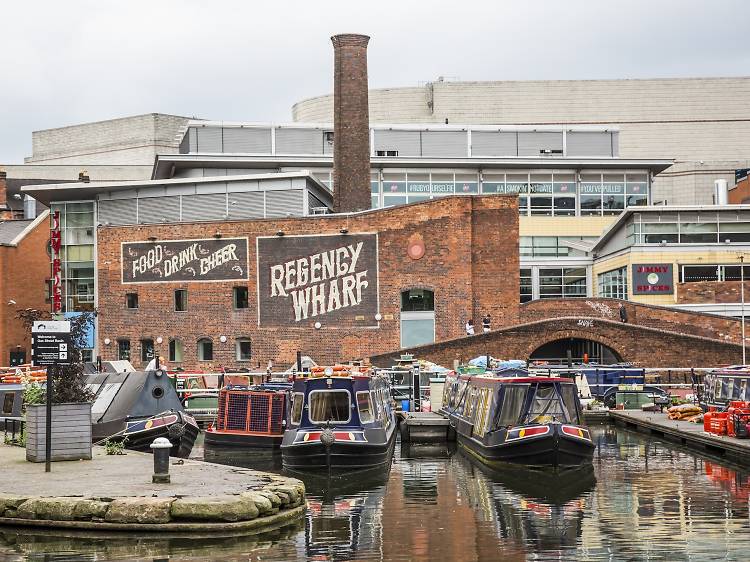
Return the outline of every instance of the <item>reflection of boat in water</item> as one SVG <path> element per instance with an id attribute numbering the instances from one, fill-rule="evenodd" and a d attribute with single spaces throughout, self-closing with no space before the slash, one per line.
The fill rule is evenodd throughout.
<path id="1" fill-rule="evenodd" d="M 292 388 L 292 403 L 287 419 L 287 426 L 281 446 L 284 467 L 293 470 L 326 469 L 341 469 L 345 470 L 384 467 L 390 463 L 396 439 L 396 422 L 391 401 L 388 377 L 358 371 L 354 368 L 338 366 L 313 371 L 309 377 L 296 379 Z"/>
<path id="2" fill-rule="evenodd" d="M 215 447 L 259 448 L 278 448 L 281 444 L 284 431 L 287 396 L 287 392 L 292 386 L 287 383 L 265 383 L 260 385 L 244 386 L 230 385 L 220 390 L 216 423 L 211 425 L 205 432 L 205 444 L 207 449 Z"/>
<path id="3" fill-rule="evenodd" d="M 559 468 L 591 462 L 594 446 L 588 429 L 582 425 L 582 412 L 575 383 L 571 379 L 551 377 L 486 375 L 469 376 L 452 373 L 446 377 L 443 410 L 455 428 L 459 445 L 486 464 L 508 463 Z"/>
<path id="4" fill-rule="evenodd" d="M 87 388 L 96 396 L 92 408 L 92 437 L 95 442 L 109 438 L 114 441 L 125 440 L 125 446 L 130 449 L 150 452 L 150 445 L 156 437 L 166 437 L 172 444 L 171 456 L 186 458 L 189 454 L 200 430 L 193 418 L 185 413 L 176 392 L 163 371 L 133 371 L 116 373 L 105 372 L 86 375 Z"/>

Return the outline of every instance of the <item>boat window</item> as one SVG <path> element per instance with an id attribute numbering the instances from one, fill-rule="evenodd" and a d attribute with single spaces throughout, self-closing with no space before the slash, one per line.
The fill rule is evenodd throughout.
<path id="1" fill-rule="evenodd" d="M 309 402 L 309 418 L 312 423 L 324 423 L 328 421 L 335 423 L 347 423 L 350 419 L 350 395 L 348 391 L 344 390 L 333 390 L 329 391 L 314 391 L 310 393 Z"/>
<path id="2" fill-rule="evenodd" d="M 529 385 L 512 384 L 505 386 L 500 414 L 498 418 L 498 427 L 504 427 L 517 424 L 521 415 L 527 392 Z"/>
<path id="3" fill-rule="evenodd" d="M 356 392 L 360 420 L 361 424 L 370 423 L 374 421 L 372 398 L 371 397 L 370 392 Z"/>
<path id="4" fill-rule="evenodd" d="M 294 393 L 293 400 L 291 419 L 291 424 L 295 425 L 299 425 L 301 422 L 304 399 L 304 393 Z"/>
<path id="5" fill-rule="evenodd" d="M 740 383 L 740 386 L 739 399 L 744 401 L 748 399 L 747 392 L 747 379 L 743 379 Z"/>
<path id="6" fill-rule="evenodd" d="M 482 388 L 480 391 L 480 397 L 478 406 L 475 426 L 474 431 L 477 435 L 482 436 L 486 433 L 489 426 L 489 415 L 491 410 L 490 405 L 492 401 L 491 390 L 490 388 Z"/>
<path id="7" fill-rule="evenodd" d="M 105 384 L 94 401 L 91 411 L 93 416 L 99 416 L 105 413 L 123 383 L 113 383 L 111 384 Z"/>
<path id="8" fill-rule="evenodd" d="M 3 402 L 3 414 L 13 414 L 13 407 L 15 399 L 15 393 L 9 392 L 5 394 Z"/>
<path id="9" fill-rule="evenodd" d="M 543 385 L 538 385 L 526 418 L 526 421 L 530 423 L 549 423 L 555 421 L 566 421 L 566 416 L 560 399 L 553 384 Z"/>
<path id="10" fill-rule="evenodd" d="M 574 384 L 563 384 L 560 388 L 560 393 L 564 406 L 567 411 L 568 417 L 567 422 L 577 424 L 581 423 L 580 419 L 580 415 L 576 393 L 577 390 Z"/>
<path id="11" fill-rule="evenodd" d="M 732 400 L 734 396 L 735 385 L 735 381 L 733 378 L 729 378 L 727 382 L 727 386 L 726 397 L 727 399 Z"/>
<path id="12" fill-rule="evenodd" d="M 720 383 L 720 393 L 718 396 L 719 398 L 724 399 L 729 397 L 728 390 L 728 380 L 725 378 L 721 378 L 719 379 Z"/>

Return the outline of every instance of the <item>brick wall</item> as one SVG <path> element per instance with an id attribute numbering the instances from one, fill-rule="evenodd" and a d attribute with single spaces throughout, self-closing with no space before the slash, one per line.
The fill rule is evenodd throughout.
<path id="1" fill-rule="evenodd" d="M 747 177 L 736 184 L 728 193 L 728 202 L 731 204 L 750 204 L 750 177 Z"/>
<path id="2" fill-rule="evenodd" d="M 522 324 L 484 334 L 412 348 L 407 351 L 422 359 L 426 359 L 450 368 L 456 360 L 463 363 L 475 357 L 488 354 L 499 359 L 518 359 L 527 360 L 532 352 L 545 343 L 561 339 L 574 338 L 584 338 L 599 342 L 612 348 L 625 360 L 644 367 L 705 367 L 740 363 L 742 354 L 740 345 L 691 335 L 677 334 L 665 330 L 601 319 L 592 320 L 589 326 L 581 327 L 578 317 L 563 317 Z M 392 365 L 399 353 L 388 353 L 371 357 L 372 364 L 386 367 Z"/>
<path id="3" fill-rule="evenodd" d="M 46 281 L 50 276 L 50 261 L 46 250 L 49 237 L 49 222 L 43 219 L 34 230 L 25 237 L 16 247 L 0 245 L 0 365 L 7 366 L 10 360 L 10 352 L 22 349 L 26 351 L 26 359 L 29 363 L 31 356 L 30 339 L 22 324 L 16 317 L 17 310 L 29 308 L 40 310 L 50 310 L 50 305 L 46 300 Z M 16 304 L 8 304 L 12 299 Z"/>
<path id="4" fill-rule="evenodd" d="M 741 303 L 741 281 L 700 281 L 698 282 L 677 283 L 677 304 L 689 304 L 696 303 L 700 304 L 709 303 Z M 750 280 L 746 280 L 744 285 L 745 297 L 750 301 Z"/>
<path id="5" fill-rule="evenodd" d="M 99 344 L 104 359 L 116 359 L 118 337 L 130 339 L 133 358 L 140 358 L 139 338 L 164 338 L 157 351 L 166 358 L 169 338 L 180 338 L 184 345 L 184 367 L 214 368 L 265 365 L 269 359 L 284 366 L 293 363 L 297 349 L 323 363 L 368 356 L 400 347 L 400 294 L 408 288 L 425 288 L 435 291 L 436 341 L 459 337 L 469 316 L 478 324 L 484 311 L 490 312 L 496 325 L 516 324 L 518 316 L 518 225 L 517 198 L 510 196 L 467 197 L 458 196 L 392 208 L 345 215 L 266 220 L 118 227 L 101 227 L 97 230 L 98 244 Z M 384 316 L 378 328 L 366 328 L 373 320 L 327 323 L 325 317 L 313 318 L 282 328 L 258 327 L 256 271 L 256 236 L 272 236 L 280 230 L 287 234 L 337 234 L 344 228 L 351 233 L 378 232 L 380 313 Z M 251 307 L 239 311 L 233 310 L 232 297 L 233 282 L 121 284 L 120 243 L 130 241 L 208 238 L 218 231 L 224 237 L 248 236 L 251 278 L 247 283 Z M 236 337 L 249 337 L 252 342 L 252 359 L 249 365 L 234 361 Z M 214 362 L 198 362 L 196 343 L 201 336 L 213 339 Z M 188 312 L 173 312 L 173 289 L 188 289 Z M 425 255 L 416 261 L 407 256 L 407 245 L 416 235 L 424 241 Z M 135 291 L 139 293 L 139 310 L 125 310 L 125 293 Z M 314 321 L 320 319 L 324 326 L 316 331 Z M 226 344 L 219 341 L 220 335 L 228 336 Z M 105 338 L 112 340 L 109 345 L 102 344 Z"/>
<path id="6" fill-rule="evenodd" d="M 736 319 L 715 315 L 681 310 L 669 307 L 656 306 L 604 298 L 590 298 L 586 299 L 541 299 L 520 305 L 520 314 L 521 322 L 529 322 L 560 317 L 600 318 L 615 321 L 619 320 L 619 304 L 623 303 L 626 309 L 629 324 L 715 339 L 739 343 L 741 339 L 740 321 Z"/>

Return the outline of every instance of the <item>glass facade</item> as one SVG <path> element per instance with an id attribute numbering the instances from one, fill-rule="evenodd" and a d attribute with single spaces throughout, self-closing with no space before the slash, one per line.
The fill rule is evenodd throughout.
<path id="1" fill-rule="evenodd" d="M 597 237 L 566 237 L 544 236 L 522 236 L 520 239 L 520 257 L 581 257 L 586 255 L 585 251 L 577 249 L 565 244 L 566 241 L 582 241 L 593 242 L 597 240 Z"/>
<path id="2" fill-rule="evenodd" d="M 743 266 L 744 271 L 741 271 L 740 265 L 708 264 L 702 264 L 698 265 L 683 265 L 681 269 L 681 282 L 720 281 L 740 281 L 741 279 L 750 280 L 750 265 Z"/>
<path id="3" fill-rule="evenodd" d="M 750 220 L 746 217 L 741 217 L 737 214 L 724 214 L 713 212 L 694 212 L 690 211 L 665 214 L 636 213 L 626 227 L 626 240 L 628 245 L 639 244 L 698 244 L 743 243 L 750 242 Z"/>
<path id="4" fill-rule="evenodd" d="M 588 270 L 590 266 L 585 265 L 566 267 L 555 267 L 551 265 L 536 265 L 520 268 L 520 293 L 519 298 L 521 303 L 528 302 L 534 299 L 557 298 L 572 298 L 589 296 L 588 285 Z"/>
<path id="5" fill-rule="evenodd" d="M 94 311 L 94 202 L 76 202 L 74 203 L 56 203 L 51 206 L 51 212 L 59 211 L 62 244 L 61 251 L 62 312 Z"/>
<path id="6" fill-rule="evenodd" d="M 599 297 L 615 298 L 627 300 L 628 296 L 627 281 L 627 267 L 617 269 L 602 273 L 597 276 L 598 292 Z"/>
<path id="7" fill-rule="evenodd" d="M 578 179 L 575 170 L 547 171 L 491 171 L 477 172 L 453 170 L 405 170 L 386 169 L 371 174 L 372 208 L 379 208 L 420 201 L 446 195 L 459 194 L 518 194 L 520 214 L 534 216 L 567 216 L 619 214 L 626 206 L 639 206 L 648 204 L 649 182 L 647 173 L 642 171 L 622 171 L 615 173 L 593 172 L 582 173 Z"/>

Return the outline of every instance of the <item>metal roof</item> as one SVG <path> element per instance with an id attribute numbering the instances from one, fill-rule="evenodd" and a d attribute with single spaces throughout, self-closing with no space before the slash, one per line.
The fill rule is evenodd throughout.
<path id="1" fill-rule="evenodd" d="M 0 222 L 0 246 L 15 246 L 42 221 L 46 220 L 49 215 L 49 211 L 45 211 L 34 219 L 8 220 Z"/>
<path id="2" fill-rule="evenodd" d="M 645 169 L 657 174 L 673 165 L 674 161 L 665 159 L 627 159 L 608 157 L 591 157 L 587 158 L 571 157 L 558 158 L 548 157 L 519 157 L 497 158 L 474 157 L 452 158 L 418 157 L 383 157 L 371 156 L 370 167 L 407 168 L 480 168 L 485 170 L 498 169 L 620 169 L 628 168 Z M 179 154 L 157 155 L 151 179 L 167 178 L 173 174 L 173 169 L 202 167 L 217 168 L 238 168 L 300 166 L 333 166 L 333 155 L 304 156 L 292 155 L 200 154 Z"/>
<path id="3" fill-rule="evenodd" d="M 308 188 L 326 204 L 333 205 L 333 196 L 331 191 L 316 178 L 307 171 L 224 176 L 217 176 L 202 178 L 179 178 L 151 180 L 105 182 L 83 182 L 37 185 L 29 185 L 22 187 L 21 191 L 30 195 L 47 206 L 56 201 L 94 200 L 98 195 L 106 193 L 151 187 L 216 183 L 231 183 L 245 181 L 258 181 L 261 188 L 263 180 L 271 180 L 301 178 L 306 179 Z"/>

